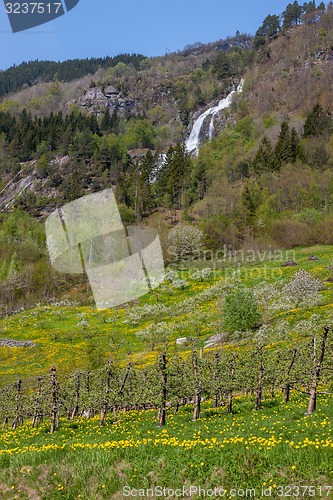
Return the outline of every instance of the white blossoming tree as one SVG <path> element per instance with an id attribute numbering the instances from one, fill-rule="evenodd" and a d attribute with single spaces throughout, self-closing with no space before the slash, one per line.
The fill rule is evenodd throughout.
<path id="1" fill-rule="evenodd" d="M 204 235 L 202 231 L 197 228 L 197 227 L 185 224 L 179 224 L 170 231 L 168 236 L 169 248 L 169 255 L 173 261 L 187 261 L 198 258 L 203 248 L 203 243 Z"/>

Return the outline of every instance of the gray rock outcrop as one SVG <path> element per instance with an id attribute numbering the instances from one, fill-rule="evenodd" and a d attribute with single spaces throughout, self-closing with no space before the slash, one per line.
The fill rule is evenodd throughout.
<path id="1" fill-rule="evenodd" d="M 35 347 L 36 343 L 35 345 L 34 342 L 30 341 L 22 341 L 7 339 L 4 338 L 0 339 L 0 346 L 4 347 L 8 347 L 12 348 L 21 347 L 26 348 L 31 347 Z"/>
<path id="2" fill-rule="evenodd" d="M 135 114 L 137 110 L 137 100 L 126 96 L 115 87 L 111 85 L 103 87 L 93 87 L 88 89 L 77 99 L 73 102 L 79 107 L 97 115 L 97 116 L 104 112 L 105 108 L 109 110 L 112 115 L 112 111 L 117 111 L 120 116 L 130 113 Z"/>

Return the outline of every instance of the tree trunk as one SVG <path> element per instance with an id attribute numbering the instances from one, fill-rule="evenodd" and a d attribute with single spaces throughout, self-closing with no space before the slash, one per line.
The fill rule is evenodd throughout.
<path id="1" fill-rule="evenodd" d="M 38 383 L 37 394 L 35 402 L 35 409 L 33 417 L 31 424 L 31 427 L 34 428 L 36 424 L 37 428 L 39 424 L 42 417 L 41 405 L 42 387 L 42 377 L 40 376 L 39 375 L 37 379 Z"/>
<path id="2" fill-rule="evenodd" d="M 310 390 L 310 394 L 309 398 L 308 407 L 306 414 L 311 414 L 316 410 L 317 390 L 317 386 L 320 379 L 321 370 L 324 358 L 327 345 L 327 339 L 330 329 L 327 325 L 324 329 L 324 333 L 322 339 L 320 354 L 318 361 L 315 366 L 314 371 L 312 383 Z"/>
<path id="3" fill-rule="evenodd" d="M 219 379 L 220 373 L 220 358 L 219 353 L 216 353 L 215 356 L 215 370 L 214 375 L 215 387 L 217 384 Z M 213 403 L 213 408 L 218 408 L 218 403 L 220 391 L 220 388 L 218 387 L 215 392 L 214 394 Z"/>
<path id="4" fill-rule="evenodd" d="M 288 382 L 284 389 L 284 402 L 285 404 L 289 402 L 290 396 L 290 392 L 291 386 Z"/>
<path id="5" fill-rule="evenodd" d="M 289 380 L 288 381 L 286 385 L 283 390 L 284 394 L 284 402 L 285 404 L 289 402 L 290 396 L 291 384 Z M 291 371 L 296 359 L 297 350 L 298 349 L 294 348 L 292 358 L 289 365 L 287 374 L 288 378 L 288 380 L 291 372 Z"/>
<path id="6" fill-rule="evenodd" d="M 22 423 L 21 410 L 21 393 L 22 381 L 20 378 L 14 386 L 16 390 L 15 401 L 15 415 L 14 419 L 12 423 L 12 429 L 14 429 Z"/>
<path id="7" fill-rule="evenodd" d="M 235 369 L 235 357 L 233 357 L 231 367 L 231 381 L 230 379 L 231 385 L 228 396 L 228 401 L 227 408 L 226 410 L 228 414 L 231 414 L 232 412 L 233 398 L 233 385 Z"/>
<path id="8" fill-rule="evenodd" d="M 166 421 L 166 411 L 167 389 L 167 366 L 166 353 L 164 352 L 161 357 L 160 366 L 162 378 L 162 397 L 161 406 L 159 412 L 159 422 L 158 427 L 161 427 L 165 425 Z"/>
<path id="9" fill-rule="evenodd" d="M 58 409 L 59 411 L 58 404 L 58 387 L 56 375 L 56 369 L 54 365 L 50 370 L 51 376 L 51 391 L 52 401 L 51 418 L 51 422 L 50 433 L 53 433 L 57 430 L 58 426 Z"/>
<path id="10" fill-rule="evenodd" d="M 258 381 L 258 385 L 256 391 L 255 390 L 256 395 L 255 406 L 254 408 L 257 412 L 261 407 L 262 401 L 263 381 L 264 373 L 264 369 L 262 353 L 262 348 L 260 348 L 260 365 Z"/>
<path id="11" fill-rule="evenodd" d="M 200 419 L 201 409 L 201 403 L 202 381 L 202 348 L 200 351 L 200 368 L 198 365 L 197 353 L 194 348 L 192 359 L 195 382 L 194 408 L 192 421 L 196 421 L 196 420 Z"/>
<path id="12" fill-rule="evenodd" d="M 200 387 L 197 387 L 195 393 L 194 404 L 194 409 L 192 421 L 196 421 L 196 420 L 200 419 L 201 407 L 201 392 Z"/>
<path id="13" fill-rule="evenodd" d="M 76 379 L 75 398 L 75 405 L 72 412 L 71 416 L 71 420 L 74 420 L 75 416 L 78 414 L 79 410 L 80 393 L 81 385 L 81 374 L 79 371 L 76 375 Z"/>
<path id="14" fill-rule="evenodd" d="M 227 413 L 230 414 L 232 413 L 233 397 L 233 392 L 232 388 L 229 392 L 228 397 L 228 402 L 226 410 Z"/>
<path id="15" fill-rule="evenodd" d="M 109 397 L 111 381 L 112 373 L 112 362 L 113 361 L 109 360 L 108 365 L 106 380 L 105 386 L 104 397 L 103 399 L 101 413 L 100 426 L 104 426 L 105 425 L 106 417 L 107 412 L 109 403 Z"/>
<path id="16" fill-rule="evenodd" d="M 113 409 L 113 418 L 114 416 L 113 424 L 116 424 L 117 422 L 117 408 L 114 404 Z"/>

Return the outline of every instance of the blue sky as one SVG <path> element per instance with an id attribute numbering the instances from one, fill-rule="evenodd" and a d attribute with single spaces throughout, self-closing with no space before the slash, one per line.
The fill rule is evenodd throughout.
<path id="1" fill-rule="evenodd" d="M 213 41 L 235 34 L 236 30 L 253 34 L 267 14 L 281 13 L 288 2 L 287 0 L 170 0 L 165 1 L 155 0 L 82 0 L 74 9 L 63 16 L 47 24 L 24 32 L 12 34 L 5 10 L 4 3 L 0 0 L 0 36 L 2 49 L 0 55 L 0 69 L 29 60 L 41 59 L 56 60 L 114 55 L 124 52 L 135 52 L 150 56 L 160 55 L 166 52 L 181 49 L 187 44 L 198 41 L 205 42 Z"/>

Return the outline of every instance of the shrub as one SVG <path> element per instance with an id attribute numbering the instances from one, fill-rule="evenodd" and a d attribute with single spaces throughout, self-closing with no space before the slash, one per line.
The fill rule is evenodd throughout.
<path id="1" fill-rule="evenodd" d="M 315 277 L 310 273 L 302 269 L 296 273 L 291 281 L 284 286 L 283 291 L 286 295 L 292 298 L 295 302 L 297 304 L 301 302 L 307 302 L 310 300 L 316 301 L 318 298 L 318 292 L 324 288 L 320 280 Z"/>
<path id="2" fill-rule="evenodd" d="M 194 280 L 202 282 L 210 278 L 212 272 L 210 268 L 203 268 L 205 269 L 198 270 L 193 273 L 192 278 Z"/>
<path id="3" fill-rule="evenodd" d="M 170 231 L 168 239 L 169 241 L 169 253 L 175 261 L 183 261 L 190 260 L 194 258 L 198 258 L 203 247 L 203 239 L 204 237 L 203 232 L 194 226 L 179 224 Z"/>
<path id="4" fill-rule="evenodd" d="M 282 220 L 277 220 L 272 223 L 272 237 L 276 245 L 285 248 L 291 248 L 295 246 L 304 246 L 313 243 L 311 236 L 311 231 L 308 225 L 304 221 L 288 220 L 284 219 Z"/>
<path id="5" fill-rule="evenodd" d="M 261 316 L 258 309 L 258 304 L 251 289 L 238 289 L 226 295 L 225 302 L 223 309 L 223 325 L 226 330 L 230 332 L 240 331 L 244 331 L 252 329 L 257 325 L 260 320 Z"/>
<path id="6" fill-rule="evenodd" d="M 172 282 L 172 287 L 176 289 L 184 289 L 188 286 L 188 282 L 185 280 L 181 279 L 177 279 Z"/>

